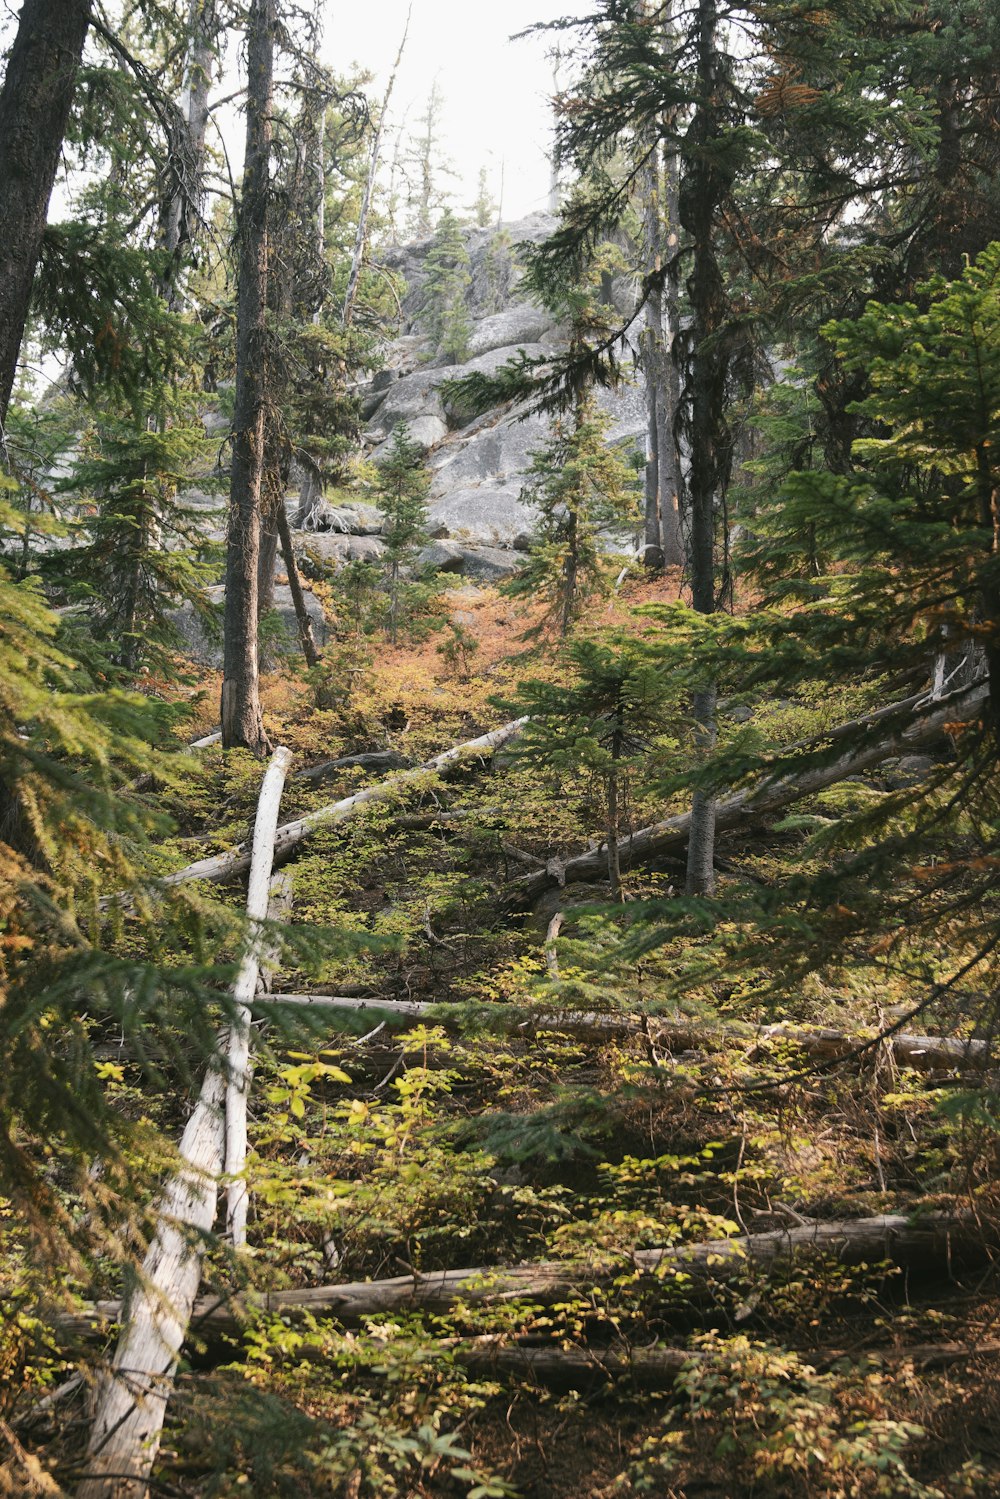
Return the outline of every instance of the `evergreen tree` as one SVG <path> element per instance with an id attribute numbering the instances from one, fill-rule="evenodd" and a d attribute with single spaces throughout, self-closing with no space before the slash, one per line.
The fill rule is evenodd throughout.
<path id="1" fill-rule="evenodd" d="M 503 704 L 506 709 L 528 718 L 518 750 L 533 766 L 542 765 L 557 771 L 594 775 L 601 787 L 604 831 L 611 898 L 621 901 L 621 867 L 619 850 L 630 790 L 638 776 L 648 784 L 655 775 L 654 742 L 670 729 L 673 709 L 663 657 L 646 643 L 621 633 L 604 639 L 579 639 L 564 645 L 559 658 L 560 681 L 527 681 L 515 702 Z"/>
<path id="2" fill-rule="evenodd" d="M 446 209 L 438 223 L 427 258 L 421 317 L 436 355 L 446 357 L 450 363 L 460 363 L 467 357 L 470 324 L 465 295 L 471 283 L 468 253 L 463 232 L 451 209 Z"/>
<path id="3" fill-rule="evenodd" d="M 438 82 L 435 78 L 423 113 L 418 120 L 418 134 L 410 141 L 405 160 L 410 185 L 409 200 L 411 211 L 411 234 L 417 238 L 426 238 L 432 231 L 436 214 L 445 205 L 448 195 L 439 180 L 444 176 L 454 176 L 454 169 L 441 157 L 443 97 Z"/>
<path id="4" fill-rule="evenodd" d="M 483 166 L 479 170 L 477 194 L 474 203 L 469 207 L 476 227 L 483 229 L 490 227 L 496 217 L 497 207 L 489 186 L 489 173 L 487 167 Z"/>
<path id="5" fill-rule="evenodd" d="M 193 468 L 208 467 L 212 448 L 201 427 L 108 418 L 86 433 L 81 456 L 59 488 L 85 503 L 89 499 L 97 504 L 97 514 L 86 522 L 87 544 L 56 560 L 49 573 L 58 570 L 69 585 L 70 599 L 83 600 L 93 632 L 127 676 L 134 677 L 141 669 L 170 674 L 170 652 L 182 644 L 170 613 L 185 601 L 208 619 L 210 611 L 204 590 L 217 571 L 199 529 L 204 527 L 204 513 L 184 507 L 177 498 Z"/>
<path id="6" fill-rule="evenodd" d="M 523 495 L 538 511 L 539 517 L 532 539 L 529 562 L 506 587 L 513 595 L 545 600 L 548 606 L 540 629 L 552 624 L 565 637 L 588 597 L 606 590 L 609 571 L 615 564 L 602 547 L 601 533 L 627 530 L 637 519 L 635 475 L 617 450 L 606 442 L 610 420 L 599 413 L 593 395 L 583 395 L 574 416 L 556 420 L 551 441 L 533 457 Z"/>
<path id="7" fill-rule="evenodd" d="M 380 506 L 384 515 L 383 535 L 386 546 L 384 565 L 388 591 L 387 632 L 393 645 L 398 643 L 400 628 L 405 615 L 406 587 L 402 575 L 402 570 L 412 563 L 420 546 L 426 538 L 426 512 L 425 501 L 430 482 L 420 447 L 411 441 L 405 424 L 400 424 L 394 431 L 387 456 L 379 463 L 380 483 Z"/>

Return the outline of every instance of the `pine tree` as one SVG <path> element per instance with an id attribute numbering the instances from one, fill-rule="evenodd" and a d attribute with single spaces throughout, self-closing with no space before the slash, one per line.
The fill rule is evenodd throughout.
<path id="1" fill-rule="evenodd" d="M 595 776 L 601 787 L 609 885 L 613 901 L 622 900 L 620 847 L 630 790 L 638 777 L 649 783 L 655 776 L 654 742 L 668 732 L 675 715 L 664 659 L 649 644 L 619 633 L 606 638 L 573 640 L 564 646 L 559 657 L 560 681 L 527 681 L 515 702 L 503 704 L 506 710 L 529 717 L 517 753 L 527 758 L 533 767 L 544 766 L 558 771 Z"/>
<path id="2" fill-rule="evenodd" d="M 433 346 L 435 355 L 444 356 L 452 363 L 460 363 L 466 358 L 471 327 L 466 303 L 466 294 L 471 282 L 469 257 L 462 229 L 451 209 L 446 209 L 438 223 L 427 259 L 421 318 Z"/>
<path id="3" fill-rule="evenodd" d="M 593 395 L 583 395 L 573 416 L 556 420 L 551 441 L 534 455 L 522 495 L 538 512 L 528 563 L 507 586 L 510 593 L 532 600 L 545 599 L 547 608 L 539 629 L 552 625 L 566 637 L 589 596 L 605 591 L 613 562 L 602 546 L 602 533 L 626 530 L 638 520 L 635 475 L 618 451 L 606 442 L 610 421 L 599 412 Z"/>
<path id="4" fill-rule="evenodd" d="M 479 170 L 477 196 L 470 208 L 476 228 L 484 229 L 490 227 L 495 219 L 497 211 L 497 206 L 490 189 L 488 168 L 484 166 Z"/>
<path id="5" fill-rule="evenodd" d="M 454 176 L 454 169 L 440 156 L 442 116 L 444 101 L 437 79 L 434 79 L 424 112 L 418 120 L 419 134 L 411 139 L 405 160 L 411 184 L 409 198 L 412 213 L 411 232 L 415 238 L 426 238 L 432 230 L 436 213 L 445 205 L 448 195 L 440 183 L 441 176 Z"/>
<path id="6" fill-rule="evenodd" d="M 128 678 L 143 670 L 169 676 L 171 652 L 182 643 L 170 614 L 184 602 L 208 619 L 211 613 L 204 590 L 217 570 L 198 531 L 204 527 L 204 514 L 185 507 L 177 498 L 193 468 L 208 468 L 216 446 L 205 439 L 204 428 L 106 417 L 87 433 L 80 457 L 59 487 L 84 503 L 89 499 L 97 504 L 97 514 L 86 523 L 87 544 L 58 559 L 49 571 L 60 571 L 72 598 L 83 602 L 92 629 Z"/>
<path id="7" fill-rule="evenodd" d="M 394 431 L 387 456 L 379 463 L 380 485 L 380 506 L 384 515 L 383 536 L 386 546 L 384 565 L 388 590 L 387 633 L 392 644 L 397 645 L 405 611 L 405 585 L 401 574 L 403 569 L 412 563 L 420 546 L 426 538 L 426 497 L 430 482 L 420 447 L 411 441 L 405 424 L 400 424 Z"/>

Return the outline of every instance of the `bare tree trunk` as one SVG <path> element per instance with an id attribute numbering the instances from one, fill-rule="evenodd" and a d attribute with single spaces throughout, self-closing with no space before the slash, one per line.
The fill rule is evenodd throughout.
<path id="1" fill-rule="evenodd" d="M 194 243 L 204 202 L 204 174 L 210 91 L 220 23 L 215 0 L 191 0 L 189 11 L 189 41 L 177 141 L 173 142 L 172 179 L 161 213 L 161 235 L 164 246 L 171 258 L 164 295 L 175 311 L 181 302 L 178 275 L 181 256 Z"/>
<path id="2" fill-rule="evenodd" d="M 82 0 L 25 0 L 0 93 L 0 224 L 4 225 L 0 254 L 0 444 L 14 383 L 35 273 L 75 85 L 90 20 L 90 7 Z"/>
<path id="3" fill-rule="evenodd" d="M 255 994 L 261 956 L 260 925 L 267 913 L 269 884 L 281 792 L 291 755 L 280 747 L 264 777 L 256 816 L 247 904 L 249 943 L 233 995 L 238 1011 L 227 1041 L 226 1067 L 210 1064 L 195 1109 L 180 1140 L 181 1169 L 168 1183 L 158 1206 L 158 1228 L 143 1264 L 140 1279 L 125 1302 L 122 1328 L 112 1366 L 98 1387 L 95 1414 L 88 1451 L 88 1472 L 77 1490 L 77 1499 L 145 1499 L 176 1369 L 198 1291 L 207 1237 L 214 1227 L 218 1200 L 218 1179 L 224 1167 L 236 1176 L 243 1168 L 238 1145 L 242 1118 L 243 1158 L 245 1162 L 245 1087 L 249 1064 L 249 1004 Z M 239 1229 L 246 1192 L 235 1191 L 230 1199 L 230 1224 Z M 225 1116 L 232 1100 L 234 1124 Z"/>
<path id="4" fill-rule="evenodd" d="M 738 1046 L 746 1060 L 759 1048 L 775 1042 L 791 1044 L 808 1059 L 826 1066 L 866 1061 L 881 1051 L 897 1064 L 922 1073 L 981 1073 L 994 1062 L 995 1046 L 983 1039 L 915 1034 L 904 1030 L 868 1037 L 825 1027 L 805 1027 L 782 1022 L 758 1027 L 734 1022 L 718 1025 L 665 1016 L 546 1009 L 505 1005 L 496 1025 L 500 1032 L 522 1036 L 548 1030 L 596 1042 L 643 1034 L 663 1047 L 684 1052 L 695 1049 L 713 1056 L 727 1046 Z M 274 1006 L 323 1010 L 357 1015 L 373 1025 L 385 1022 L 400 1031 L 423 1024 L 462 1026 L 464 1006 L 415 1001 L 398 1001 L 317 994 L 276 993 L 259 1000 L 254 1007 L 268 1011 Z M 547 927 L 544 949 L 548 961 L 554 957 L 556 940 L 567 914 L 560 910 Z M 558 977 L 558 964 L 548 963 L 552 977 Z"/>
<path id="5" fill-rule="evenodd" d="M 244 1174 L 247 1156 L 247 1108 L 251 1078 L 251 1010 L 265 953 L 259 928 L 269 911 L 274 840 L 284 781 L 292 759 L 290 750 L 280 747 L 273 755 L 261 788 L 254 831 L 246 909 L 251 924 L 247 949 L 232 993 L 236 1009 L 227 1050 L 228 1069 L 225 1105 L 225 1153 L 224 1168 L 227 1179 L 227 1233 L 234 1247 L 245 1245 L 249 1193 Z"/>
<path id="6" fill-rule="evenodd" d="M 247 35 L 248 69 L 247 138 L 242 199 L 238 213 L 238 273 L 237 362 L 224 628 L 224 670 L 220 712 L 224 747 L 244 746 L 261 756 L 268 748 L 260 704 L 257 622 L 258 571 L 268 372 L 266 314 L 269 252 L 268 231 L 270 149 L 272 134 L 274 34 L 275 22 L 274 0 L 252 0 Z"/>
<path id="7" fill-rule="evenodd" d="M 412 3 L 407 14 L 403 35 L 394 65 L 388 81 L 372 142 L 367 175 L 361 205 L 349 278 L 342 313 L 342 323 L 345 328 L 351 325 L 367 245 L 371 205 L 381 158 L 382 145 L 392 96 L 407 42 L 412 12 Z"/>
<path id="8" fill-rule="evenodd" d="M 298 626 L 303 652 L 307 665 L 311 668 L 318 666 L 320 658 L 313 633 L 312 621 L 306 606 L 295 556 L 286 510 L 283 504 L 278 507 L 276 518 L 277 531 Z"/>

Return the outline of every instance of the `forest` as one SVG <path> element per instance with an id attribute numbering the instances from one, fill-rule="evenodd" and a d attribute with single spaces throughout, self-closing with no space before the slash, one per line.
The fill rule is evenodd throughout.
<path id="1" fill-rule="evenodd" d="M 512 216 L 487 164 L 474 195 L 454 170 L 440 79 L 404 114 L 397 83 L 427 0 L 414 0 L 385 77 L 330 64 L 320 0 L 21 0 L 0 18 L 0 1322 L 0 1497 L 403 1499 L 955 1499 L 1000 1493 L 1000 969 L 1000 0 L 590 0 L 512 40 L 552 59 L 547 206 Z"/>

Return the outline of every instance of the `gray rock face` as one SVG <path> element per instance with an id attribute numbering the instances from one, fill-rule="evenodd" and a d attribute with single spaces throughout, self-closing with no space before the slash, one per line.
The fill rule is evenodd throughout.
<path id="1" fill-rule="evenodd" d="M 382 513 L 377 507 L 361 503 L 346 505 L 336 505 L 325 499 L 319 501 L 314 510 L 309 530 L 319 532 L 333 532 L 358 536 L 377 536 L 381 534 L 384 521 Z"/>
<path id="2" fill-rule="evenodd" d="M 365 409 L 371 413 L 367 438 L 376 460 L 384 456 L 393 427 L 403 420 L 426 451 L 433 478 L 428 500 L 429 530 L 436 539 L 479 548 L 525 548 L 537 515 L 524 491 L 533 456 L 551 437 L 552 419 L 533 415 L 521 420 L 509 412 L 480 416 L 441 386 L 472 372 L 491 374 L 523 352 L 530 359 L 543 359 L 564 346 L 564 336 L 549 313 L 532 302 L 520 287 L 516 253 L 492 229 L 464 231 L 472 267 L 467 304 L 472 324 L 468 359 L 461 365 L 430 365 L 420 331 L 429 240 L 391 251 L 388 262 L 406 277 L 408 289 L 403 302 L 404 332 L 387 350 L 389 366 L 373 384 Z M 647 415 L 642 378 L 597 395 L 600 408 L 610 419 L 608 441 L 628 452 L 645 451 Z M 552 232 L 557 222 L 547 214 L 537 214 L 507 228 L 510 242 L 538 242 Z M 618 278 L 612 289 L 617 305 L 630 311 L 635 290 L 626 278 Z"/>
<path id="3" fill-rule="evenodd" d="M 535 524 L 535 512 L 523 502 L 517 489 L 486 485 L 450 490 L 428 503 L 429 528 L 433 536 L 451 538 L 470 544 L 515 549 Z"/>
<path id="4" fill-rule="evenodd" d="M 417 565 L 422 568 L 432 568 L 439 572 L 453 573 L 487 582 L 496 582 L 517 572 L 522 561 L 508 550 L 493 547 L 473 546 L 463 546 L 451 541 L 436 541 L 423 548 L 417 557 Z"/>
<path id="5" fill-rule="evenodd" d="M 407 421 L 406 426 L 408 440 L 426 454 L 448 435 L 448 428 L 442 412 L 441 416 L 431 413 L 415 416 Z M 390 435 L 376 447 L 371 456 L 376 463 L 383 462 L 388 458 L 393 443 Z"/>
<path id="6" fill-rule="evenodd" d="M 223 664 L 221 613 L 224 597 L 224 588 L 220 585 L 207 590 L 209 598 L 218 611 L 218 630 L 208 626 L 189 604 L 173 612 L 171 618 L 183 641 L 187 653 L 193 661 L 212 668 L 220 668 Z M 294 653 L 298 648 L 298 626 L 289 588 L 284 584 L 275 587 L 275 611 L 280 625 L 279 638 L 275 643 L 279 653 Z M 322 647 L 327 637 L 327 628 L 321 605 L 311 592 L 306 591 L 304 597 L 311 620 L 316 644 Z"/>
<path id="7" fill-rule="evenodd" d="M 507 349 L 538 342 L 554 332 L 552 316 L 546 310 L 528 302 L 522 302 L 485 318 L 474 326 L 468 345 L 469 353 L 472 358 L 500 349 Z"/>
<path id="8" fill-rule="evenodd" d="M 321 577 L 352 561 L 380 562 L 386 550 L 385 543 L 377 537 L 364 535 L 358 536 L 333 532 L 308 533 L 296 533 L 293 539 L 297 560 L 302 571 L 309 577 Z"/>

